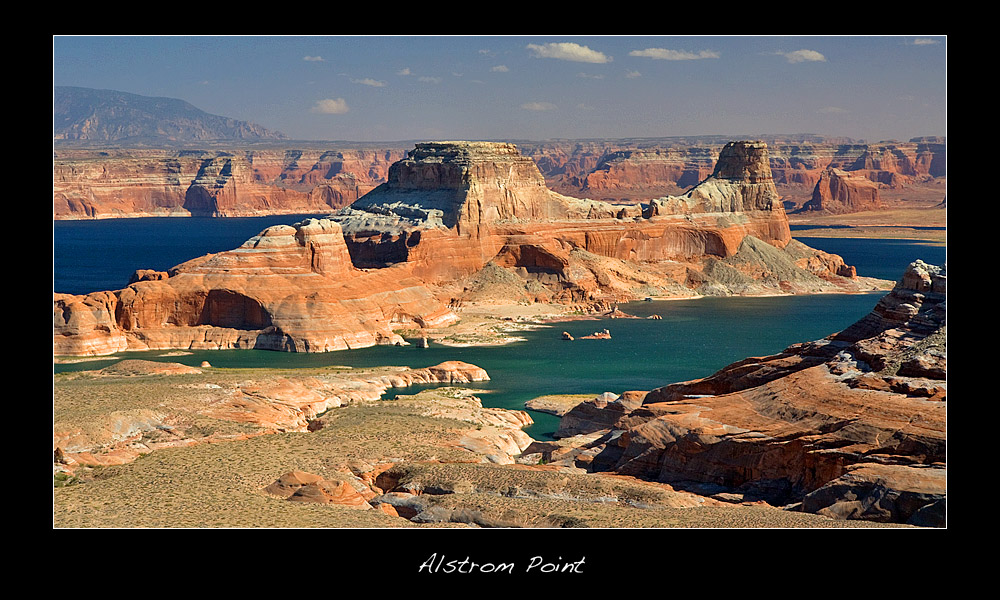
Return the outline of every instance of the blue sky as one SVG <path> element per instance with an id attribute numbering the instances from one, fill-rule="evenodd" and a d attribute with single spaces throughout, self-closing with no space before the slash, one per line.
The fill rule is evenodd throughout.
<path id="1" fill-rule="evenodd" d="M 813 133 L 874 141 L 946 134 L 946 37 L 927 35 L 897 36 L 564 36 L 53 36 L 53 83 L 183 99 L 206 112 L 254 122 L 300 140 L 394 141 L 407 140 L 525 140 L 753 134 Z"/>

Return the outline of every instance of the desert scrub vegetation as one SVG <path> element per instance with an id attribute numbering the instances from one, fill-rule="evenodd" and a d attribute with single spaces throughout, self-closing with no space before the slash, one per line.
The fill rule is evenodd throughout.
<path id="1" fill-rule="evenodd" d="M 64 472 L 54 472 L 54 487 L 58 488 L 75 484 L 80 482 L 79 478 L 71 474 Z"/>

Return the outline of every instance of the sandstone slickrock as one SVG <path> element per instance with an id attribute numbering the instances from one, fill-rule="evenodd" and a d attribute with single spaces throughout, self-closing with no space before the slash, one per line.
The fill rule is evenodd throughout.
<path id="1" fill-rule="evenodd" d="M 105 413 L 90 408 L 84 416 L 68 421 L 61 411 L 54 417 L 53 448 L 67 464 L 121 464 L 158 449 L 237 439 L 280 432 L 312 432 L 323 428 L 322 414 L 343 406 L 378 402 L 388 389 L 431 384 L 455 385 L 489 380 L 489 375 L 481 367 L 460 361 L 446 361 L 437 365 L 420 369 L 385 367 L 374 373 L 357 373 L 350 371 L 328 375 L 300 376 L 270 375 L 259 380 L 253 378 L 232 382 L 182 386 L 187 391 L 178 393 L 184 402 L 158 403 L 152 408 L 126 408 L 113 404 Z M 479 426 L 457 436 L 453 444 L 473 451 L 488 449 L 493 461 L 509 463 L 532 441 L 521 429 L 533 423 L 526 412 L 483 407 L 479 399 L 469 395 L 453 393 L 442 397 L 433 394 L 420 401 L 416 411 L 431 417 L 451 418 Z M 174 363 L 126 359 L 98 371 L 84 372 L 86 379 L 119 380 L 126 390 L 141 388 L 143 377 L 203 374 L 202 370 Z M 219 432 L 196 425 L 201 418 L 244 425 L 236 435 Z M 409 404 L 408 400 L 396 399 L 396 405 Z"/>
<path id="2" fill-rule="evenodd" d="M 650 391 L 639 406 L 628 407 L 601 397 L 579 404 L 565 415 L 558 434 L 569 437 L 590 434 L 585 448 L 590 456 L 581 463 L 589 469 L 638 476 L 694 490 L 713 488 L 744 500 L 762 500 L 779 505 L 798 503 L 805 510 L 833 517 L 938 526 L 945 526 L 946 478 L 946 269 L 916 261 L 869 315 L 843 331 L 818 341 L 793 345 L 778 355 L 745 359 L 703 379 L 669 385 Z M 912 368 L 916 357 L 921 357 L 934 368 Z"/>
<path id="3" fill-rule="evenodd" d="M 712 175 L 682 196 L 657 198 L 645 205 L 622 206 L 565 196 L 549 190 L 535 163 L 507 142 L 424 142 L 388 169 L 387 181 L 330 218 L 270 227 L 234 250 L 193 259 L 164 273 L 140 269 L 126 289 L 82 295 L 53 294 L 54 351 L 58 355 L 97 355 L 137 349 L 213 349 L 250 348 L 301 352 L 318 352 L 405 342 L 395 330 L 404 327 L 438 327 L 457 321 L 449 305 L 461 304 L 487 273 L 500 274 L 530 299 L 574 304 L 662 295 L 713 295 L 875 290 L 883 283 L 858 278 L 839 256 L 818 251 L 794 241 L 768 165 L 767 145 L 762 142 L 742 141 L 725 145 Z M 519 300 L 504 292 L 502 302 Z"/>

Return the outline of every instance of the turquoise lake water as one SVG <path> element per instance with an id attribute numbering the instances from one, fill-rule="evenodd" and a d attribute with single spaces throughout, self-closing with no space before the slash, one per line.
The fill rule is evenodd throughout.
<path id="1" fill-rule="evenodd" d="M 619 319 L 570 321 L 516 334 L 528 340 L 503 346 L 456 348 L 433 344 L 428 348 L 383 346 L 320 354 L 302 354 L 247 350 L 197 351 L 185 356 L 163 357 L 164 351 L 123 353 L 97 361 L 53 366 L 56 372 L 101 368 L 125 357 L 176 362 L 196 366 L 206 359 L 215 367 L 307 367 L 337 365 L 359 367 L 394 365 L 422 368 L 448 360 L 462 360 L 487 370 L 492 381 L 469 385 L 481 391 L 484 405 L 524 410 L 524 401 L 546 394 L 594 394 L 651 389 L 672 383 L 706 376 L 739 359 L 776 353 L 794 343 L 815 340 L 844 329 L 872 310 L 882 293 L 748 298 L 705 298 L 693 300 L 659 300 L 622 305 L 622 311 L 642 317 L 658 314 L 661 320 Z M 198 255 L 234 248 L 270 224 L 295 223 L 302 215 L 246 219 L 155 218 L 54 222 L 54 291 L 74 293 L 123 288 L 136 268 L 166 269 Z M 942 265 L 946 248 L 912 241 L 833 238 L 799 238 L 808 245 L 843 256 L 861 275 L 896 280 L 914 259 Z M 536 424 L 525 431 L 537 439 L 548 439 L 559 423 L 557 417 L 532 411 Z M 581 336 L 607 328 L 613 334 L 611 340 L 580 340 Z M 564 330 L 578 339 L 571 342 L 560 339 Z"/>

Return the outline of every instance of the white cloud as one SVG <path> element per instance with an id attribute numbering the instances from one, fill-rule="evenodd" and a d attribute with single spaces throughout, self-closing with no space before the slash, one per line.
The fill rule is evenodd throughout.
<path id="1" fill-rule="evenodd" d="M 600 74 L 590 74 L 582 72 L 578 74 L 578 77 L 582 78 L 593 79 L 604 79 L 605 76 Z"/>
<path id="2" fill-rule="evenodd" d="M 409 68 L 403 68 L 397 72 L 397 75 L 403 76 L 407 76 L 411 74 L 411 72 Z"/>
<path id="3" fill-rule="evenodd" d="M 304 61 L 315 62 L 322 62 L 325 60 L 320 56 L 304 56 L 303 59 Z"/>
<path id="4" fill-rule="evenodd" d="M 819 109 L 818 112 L 826 114 L 845 114 L 849 112 L 847 110 L 839 107 L 831 106 L 827 106 Z"/>
<path id="5" fill-rule="evenodd" d="M 553 110 L 557 108 L 554 104 L 546 102 L 530 102 L 521 105 L 521 108 L 528 110 L 536 111 L 540 111 Z"/>
<path id="6" fill-rule="evenodd" d="M 354 83 L 376 87 L 384 87 L 386 84 L 386 82 L 376 80 L 369 78 L 363 79 L 352 79 L 351 81 Z"/>
<path id="7" fill-rule="evenodd" d="M 817 51 L 804 49 L 790 52 L 778 52 L 777 54 L 785 57 L 789 63 L 812 62 L 825 62 L 826 60 L 825 56 Z"/>
<path id="8" fill-rule="evenodd" d="M 498 65 L 491 68 L 492 73 L 493 72 L 508 72 L 509 68 L 504 65 Z"/>
<path id="9" fill-rule="evenodd" d="M 443 79 L 439 77 L 435 77 L 423 76 L 417 79 L 422 82 L 433 83 L 440 83 Z"/>
<path id="10" fill-rule="evenodd" d="M 698 52 L 692 52 L 666 49 L 662 48 L 649 48 L 642 50 L 634 50 L 629 53 L 629 56 L 650 58 L 660 60 L 687 60 L 710 59 L 720 58 L 719 53 L 711 50 L 702 50 Z"/>
<path id="11" fill-rule="evenodd" d="M 565 43 L 549 43 L 544 45 L 530 44 L 526 46 L 536 57 L 545 58 L 552 58 L 577 62 L 598 63 L 606 63 L 611 62 L 612 58 L 607 56 L 600 52 L 593 50 L 588 47 L 573 43 L 563 42 Z"/>
<path id="12" fill-rule="evenodd" d="M 335 99 L 327 99 L 319 100 L 310 110 L 310 112 L 324 114 L 343 114 L 349 111 L 349 108 L 346 102 L 343 98 L 337 98 Z"/>
<path id="13" fill-rule="evenodd" d="M 641 77 L 641 73 L 637 71 L 633 70 L 628 70 L 630 71 L 626 71 L 625 77 L 628 78 L 636 78 Z"/>
<path id="14" fill-rule="evenodd" d="M 914 45 L 931 45 L 941 43 L 937 40 L 928 38 L 915 38 L 912 43 Z"/>

